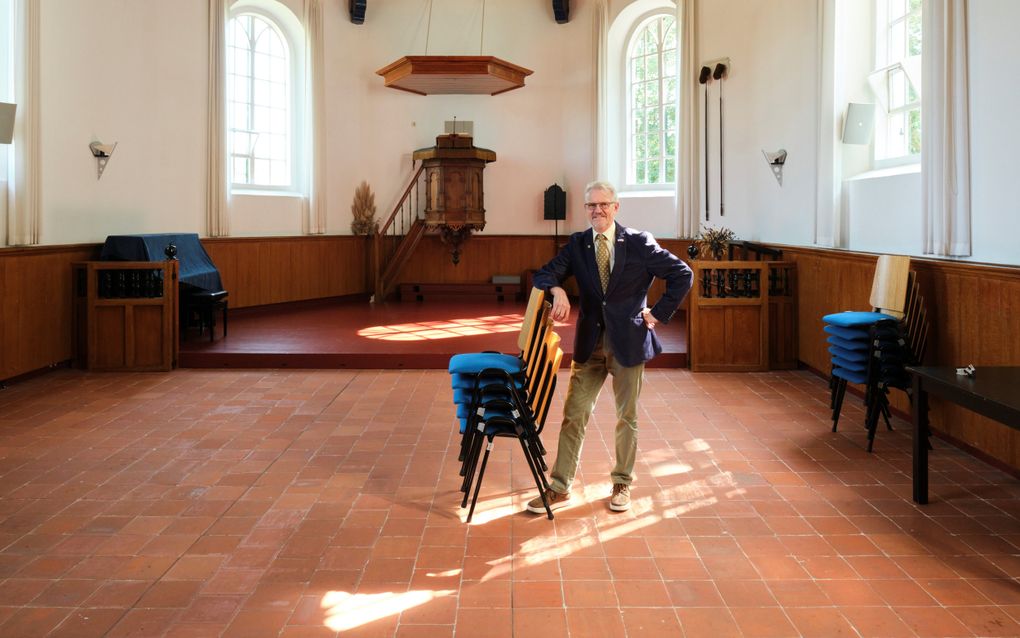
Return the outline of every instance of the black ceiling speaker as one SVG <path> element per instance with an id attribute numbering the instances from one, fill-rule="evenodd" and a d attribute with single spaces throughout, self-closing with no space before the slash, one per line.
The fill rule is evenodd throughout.
<path id="1" fill-rule="evenodd" d="M 569 0 L 552 0 L 552 6 L 556 22 L 560 24 L 566 24 L 569 20 Z"/>
<path id="2" fill-rule="evenodd" d="M 349 0 L 350 21 L 355 24 L 364 24 L 367 6 L 367 0 Z"/>

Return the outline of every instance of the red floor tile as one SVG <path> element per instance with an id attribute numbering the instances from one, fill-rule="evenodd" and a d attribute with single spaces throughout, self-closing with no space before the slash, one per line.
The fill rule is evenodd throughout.
<path id="1" fill-rule="evenodd" d="M 598 397 L 570 506 L 550 521 L 521 511 L 535 491 L 519 448 L 496 445 L 473 524 L 464 524 L 448 374 L 440 370 L 180 371 L 164 374 L 92 374 L 62 369 L 6 388 L 0 402 L 0 635 L 109 636 L 365 636 L 673 636 L 911 636 L 1020 635 L 1020 598 L 1013 581 L 1020 576 L 1020 489 L 1015 480 L 936 440 L 933 455 L 933 504 L 919 508 L 910 501 L 908 426 L 882 432 L 874 454 L 864 453 L 859 404 L 848 408 L 846 429 L 829 432 L 826 383 L 808 373 L 692 374 L 684 370 L 648 370 L 642 402 L 641 439 L 634 509 L 622 515 L 606 510 L 615 415 L 610 391 Z M 543 439 L 554 449 L 562 406 L 559 391 Z"/>

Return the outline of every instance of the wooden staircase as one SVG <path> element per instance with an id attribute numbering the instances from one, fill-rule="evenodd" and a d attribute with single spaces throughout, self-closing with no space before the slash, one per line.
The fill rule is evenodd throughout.
<path id="1" fill-rule="evenodd" d="M 420 163 L 391 214 L 382 227 L 374 236 L 372 259 L 372 271 L 374 275 L 374 292 L 371 302 L 382 302 L 392 293 L 401 272 L 426 231 L 423 214 L 425 187 L 423 176 L 424 165 Z"/>

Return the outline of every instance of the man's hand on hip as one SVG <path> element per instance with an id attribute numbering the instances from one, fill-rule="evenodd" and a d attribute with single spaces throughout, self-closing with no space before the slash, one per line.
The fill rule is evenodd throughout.
<path id="1" fill-rule="evenodd" d="M 644 308 L 641 315 L 646 325 L 649 329 L 653 329 L 657 326 L 658 321 L 651 312 L 650 308 Z"/>

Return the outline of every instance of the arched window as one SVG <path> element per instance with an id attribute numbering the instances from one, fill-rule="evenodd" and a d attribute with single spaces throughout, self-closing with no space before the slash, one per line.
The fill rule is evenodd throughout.
<path id="1" fill-rule="evenodd" d="M 286 31 L 270 14 L 242 5 L 230 18 L 227 29 L 227 119 L 231 185 L 235 188 L 253 187 L 262 190 L 297 190 L 301 181 L 297 174 L 298 143 L 301 137 L 296 117 L 302 93 L 295 51 L 300 51 Z"/>
<path id="2" fill-rule="evenodd" d="M 678 127 L 678 54 L 676 21 L 674 16 L 661 14 L 644 21 L 633 33 L 627 47 L 626 83 L 627 87 L 627 156 L 626 183 L 637 185 L 676 184 L 677 131 Z"/>

